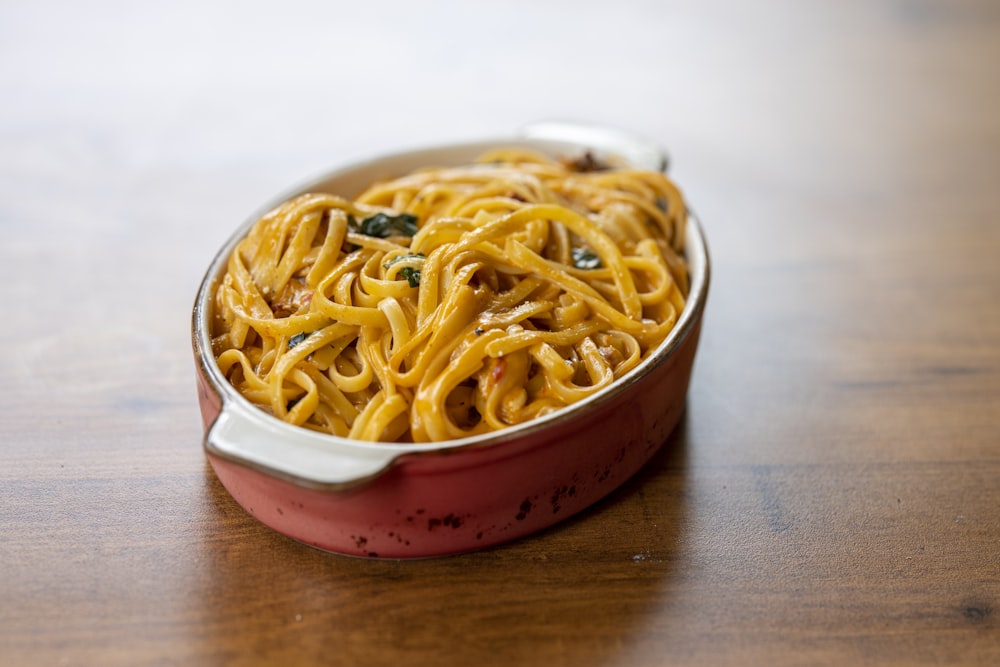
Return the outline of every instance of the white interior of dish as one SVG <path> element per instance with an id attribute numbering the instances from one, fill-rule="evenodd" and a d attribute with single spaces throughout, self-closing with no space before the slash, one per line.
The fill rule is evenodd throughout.
<path id="1" fill-rule="evenodd" d="M 708 254 L 702 231 L 694 215 L 689 216 L 685 251 L 690 273 L 690 290 L 685 308 L 672 332 L 648 358 L 611 386 L 559 412 L 493 433 L 443 442 L 425 443 L 380 443 L 359 441 L 311 431 L 285 423 L 260 410 L 237 392 L 222 375 L 211 352 L 209 324 L 215 286 L 225 271 L 228 256 L 260 215 L 256 214 L 246 221 L 220 251 L 207 272 L 197 297 L 192 324 L 196 357 L 222 399 L 222 411 L 206 435 L 205 446 L 209 452 L 306 486 L 331 487 L 350 485 L 376 476 L 402 454 L 425 453 L 463 447 L 480 447 L 496 445 L 565 420 L 599 402 L 604 401 L 638 381 L 665 358 L 690 331 L 705 305 L 709 276 Z M 289 197 L 306 192 L 325 191 L 351 198 L 376 180 L 397 176 L 421 167 L 465 164 L 488 150 L 506 146 L 527 147 L 553 155 L 575 155 L 590 149 L 599 157 L 616 157 L 641 168 L 660 169 L 667 163 L 665 153 L 618 131 L 588 127 L 580 142 L 566 138 L 574 126 L 555 125 L 564 130 L 557 139 L 541 138 L 526 131 L 521 137 L 468 143 L 402 152 L 339 169 L 283 195 L 262 209 L 261 214 Z M 549 136 L 559 134 L 550 128 Z"/>

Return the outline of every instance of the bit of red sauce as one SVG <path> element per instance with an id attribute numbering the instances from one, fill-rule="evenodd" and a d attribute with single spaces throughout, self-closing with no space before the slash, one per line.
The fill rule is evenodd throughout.
<path id="1" fill-rule="evenodd" d="M 494 363 L 491 372 L 491 379 L 493 383 L 498 383 L 503 377 L 506 371 L 506 360 L 502 358 L 497 358 Z"/>

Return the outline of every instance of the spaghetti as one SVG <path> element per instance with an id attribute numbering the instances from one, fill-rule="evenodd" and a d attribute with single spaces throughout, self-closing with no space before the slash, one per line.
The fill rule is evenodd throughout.
<path id="1" fill-rule="evenodd" d="M 373 185 L 354 200 L 317 192 L 296 197 L 262 216 L 234 250 L 215 294 L 211 345 L 222 373 L 245 398 L 283 421 L 320 431 L 367 441 L 441 441 L 497 430 L 555 412 L 604 388 L 638 365 L 669 333 L 684 306 L 688 277 L 683 254 L 686 208 L 678 188 L 662 173 L 598 165 L 592 158 L 560 161 L 517 148 L 488 153 L 472 164 L 453 168 L 429 168 Z"/>

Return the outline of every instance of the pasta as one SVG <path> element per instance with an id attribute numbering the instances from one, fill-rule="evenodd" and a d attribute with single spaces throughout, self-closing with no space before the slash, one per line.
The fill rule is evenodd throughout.
<path id="1" fill-rule="evenodd" d="M 607 386 L 638 365 L 668 334 L 683 308 L 689 284 L 683 252 L 687 209 L 677 186 L 662 173 L 601 165 L 588 154 L 579 160 L 559 160 L 521 149 L 496 150 L 465 166 L 423 169 L 370 187 L 353 200 L 318 192 L 295 197 L 262 216 L 235 248 L 214 295 L 212 346 L 221 372 L 239 392 L 258 407 L 291 424 L 364 441 L 442 441 L 498 430 L 560 410 Z"/>

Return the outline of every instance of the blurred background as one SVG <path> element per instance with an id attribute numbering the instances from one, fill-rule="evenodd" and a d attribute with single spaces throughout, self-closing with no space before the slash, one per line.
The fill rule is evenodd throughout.
<path id="1" fill-rule="evenodd" d="M 749 194 L 771 193 L 770 206 L 791 206 L 797 190 L 822 191 L 835 204 L 844 188 L 876 196 L 891 188 L 964 187 L 948 181 L 948 156 L 928 155 L 923 137 L 946 132 L 970 159 L 986 159 L 979 137 L 963 135 L 963 116 L 979 113 L 973 82 L 996 78 L 996 47 L 986 39 L 957 48 L 948 38 L 949 28 L 996 22 L 1000 8 L 989 2 L 912 0 L 817 2 L 525 1 L 488 3 L 342 2 L 170 2 L 0 2 L 0 124 L 5 150 L 0 156 L 4 193 L 36 191 L 48 202 L 47 210 L 3 210 L 4 221 L 69 217 L 91 228 L 112 217 L 94 201 L 92 210 L 58 210 L 78 190 L 105 194 L 105 207 L 132 206 L 137 225 L 208 234 L 179 275 L 194 273 L 205 263 L 199 248 L 210 248 L 257 203 L 295 181 L 333 165 L 401 147 L 511 132 L 523 123 L 551 117 L 605 122 L 631 129 L 664 144 L 674 156 L 675 173 L 698 208 L 717 212 L 701 193 L 723 186 L 732 207 Z M 940 160 L 940 183 L 908 182 L 907 164 Z M 741 210 L 745 228 L 767 212 Z"/>
<path id="2" fill-rule="evenodd" d="M 527 122 L 553 118 L 607 123 L 632 130 L 666 147 L 673 157 L 672 172 L 705 222 L 716 264 L 715 308 L 748 308 L 757 295 L 740 292 L 739 271 L 795 264 L 801 244 L 819 239 L 827 249 L 785 308 L 824 288 L 823 262 L 856 262 L 857 290 L 839 290 L 838 300 L 865 297 L 865 262 L 908 242 L 905 235 L 858 247 L 870 226 L 953 219 L 968 195 L 996 181 L 1000 115 L 986 103 L 995 92 L 1000 51 L 993 37 L 1000 5 L 972 0 L 698 2 L 509 0 L 501 3 L 331 2 L 69 2 L 6 2 L 0 4 L 0 231 L 28 225 L 33 234 L 7 234 L 0 275 L 14 303 L 42 304 L 45 291 L 69 292 L 67 326 L 121 325 L 121 348 L 140 357 L 153 349 L 186 347 L 189 304 L 208 261 L 231 231 L 266 200 L 327 168 L 379 153 L 439 142 L 509 134 Z M 132 281 L 171 281 L 170 301 L 151 304 L 134 297 Z M 160 378 L 173 387 L 191 372 L 181 354 Z M 101 239 L 134 248 L 127 257 L 101 255 Z M 148 244 L 177 248 L 169 259 L 142 251 Z M 792 360 L 813 355 L 791 343 Z"/>

